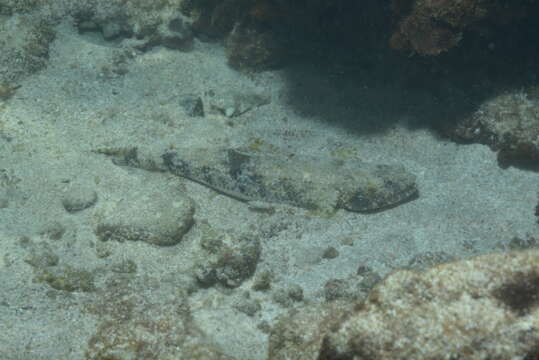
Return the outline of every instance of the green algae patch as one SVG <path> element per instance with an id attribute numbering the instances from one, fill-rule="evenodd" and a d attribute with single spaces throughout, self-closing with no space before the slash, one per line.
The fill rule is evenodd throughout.
<path id="1" fill-rule="evenodd" d="M 70 266 L 60 266 L 62 267 L 48 268 L 41 269 L 40 273 L 36 276 L 35 280 L 39 282 L 45 282 L 54 289 L 69 292 L 91 292 L 96 290 L 94 282 L 94 273 L 86 270 L 77 269 Z"/>

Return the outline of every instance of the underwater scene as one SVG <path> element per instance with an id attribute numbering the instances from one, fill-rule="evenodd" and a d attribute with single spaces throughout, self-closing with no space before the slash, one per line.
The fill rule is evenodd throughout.
<path id="1" fill-rule="evenodd" d="M 495 360 L 538 360 L 539 352 L 539 0 L 0 0 L 0 360 Z"/>

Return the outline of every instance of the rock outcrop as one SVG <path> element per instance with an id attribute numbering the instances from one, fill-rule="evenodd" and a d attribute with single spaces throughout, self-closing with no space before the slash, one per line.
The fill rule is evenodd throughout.
<path id="1" fill-rule="evenodd" d="M 334 303 L 313 309 L 305 309 L 283 320 L 273 331 L 270 342 L 270 360 L 293 359 L 395 359 L 418 360 L 450 358 L 475 359 L 532 359 L 538 356 L 539 334 L 536 330 L 539 326 L 539 251 L 534 249 L 523 252 L 512 252 L 486 255 L 472 259 L 440 265 L 421 273 L 404 270 L 394 273 L 374 288 L 365 301 L 354 306 L 344 303 Z"/>

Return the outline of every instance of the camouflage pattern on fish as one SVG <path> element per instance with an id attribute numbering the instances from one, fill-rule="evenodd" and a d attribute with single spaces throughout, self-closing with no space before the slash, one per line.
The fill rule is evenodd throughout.
<path id="1" fill-rule="evenodd" d="M 272 203 L 283 203 L 308 209 L 319 209 L 324 210 L 341 208 L 357 212 L 374 212 L 395 206 L 417 197 L 418 192 L 415 181 L 415 176 L 400 166 L 370 164 L 358 161 L 290 154 L 286 155 L 278 155 L 255 152 L 241 149 L 229 148 L 225 149 L 187 149 L 168 151 L 162 155 L 163 164 L 167 170 L 177 175 L 202 184 L 219 192 L 243 201 L 262 201 Z"/>

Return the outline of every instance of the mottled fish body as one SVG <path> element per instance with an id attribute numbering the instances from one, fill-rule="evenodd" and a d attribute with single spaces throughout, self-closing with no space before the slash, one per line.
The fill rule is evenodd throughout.
<path id="1" fill-rule="evenodd" d="M 249 151 L 241 149 L 228 148 L 224 149 L 185 149 L 166 152 L 162 157 L 165 166 L 170 172 L 197 182 L 230 196 L 245 201 L 261 201 L 275 203 L 284 203 L 308 209 L 330 209 L 341 208 L 358 212 L 371 212 L 394 206 L 412 199 L 417 196 L 417 188 L 415 182 L 415 176 L 406 171 L 402 166 L 380 165 L 370 164 L 357 161 L 299 155 L 274 155 Z"/>

